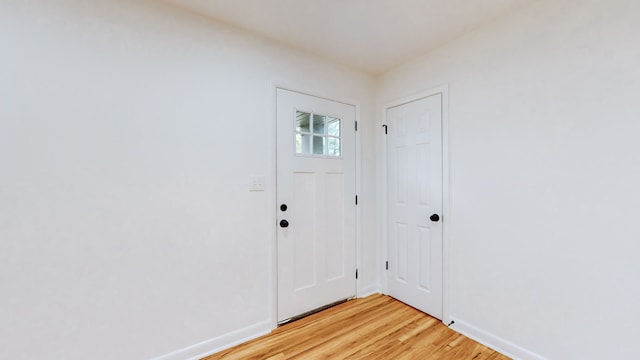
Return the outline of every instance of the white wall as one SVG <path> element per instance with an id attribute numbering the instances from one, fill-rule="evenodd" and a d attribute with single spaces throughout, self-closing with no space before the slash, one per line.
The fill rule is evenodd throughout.
<path id="1" fill-rule="evenodd" d="M 282 84 L 347 101 L 358 102 L 361 116 L 362 178 L 373 179 L 375 172 L 373 125 L 374 79 L 362 73 L 249 36 L 177 8 L 151 1 L 3 0 L 0 9 L 0 359 L 134 359 L 151 358 L 205 342 L 174 357 L 183 358 L 270 329 L 273 319 L 275 204 L 275 84 Z M 372 181 L 362 182 L 361 232 L 362 245 L 361 292 L 377 288 L 375 241 L 375 188 Z M 251 174 L 267 174 L 267 192 L 248 192 L 248 181 Z"/>
<path id="2" fill-rule="evenodd" d="M 640 3 L 635 1 L 547 0 L 473 33 L 381 77 L 378 96 L 379 109 L 386 102 L 446 83 L 450 85 L 450 161 L 451 231 L 450 317 L 456 321 L 454 327 L 522 358 L 577 359 L 638 359 L 640 354 L 637 344 L 640 296 L 637 286 L 640 275 L 640 231 L 637 225 L 640 208 L 640 140 L 640 101 L 640 45 Z"/>

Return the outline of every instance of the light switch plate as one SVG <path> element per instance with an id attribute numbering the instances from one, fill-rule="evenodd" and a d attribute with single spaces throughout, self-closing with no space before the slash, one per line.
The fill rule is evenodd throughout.
<path id="1" fill-rule="evenodd" d="M 266 179 L 264 175 L 252 175 L 251 174 L 250 179 L 249 191 L 265 191 L 265 185 Z"/>

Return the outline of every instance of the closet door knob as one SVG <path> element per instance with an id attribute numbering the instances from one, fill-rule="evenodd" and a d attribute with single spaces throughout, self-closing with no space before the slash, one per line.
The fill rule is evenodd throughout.
<path id="1" fill-rule="evenodd" d="M 434 222 L 438 222 L 440 219 L 439 215 L 438 214 L 434 214 L 430 216 L 430 220 Z"/>
<path id="2" fill-rule="evenodd" d="M 287 228 L 289 226 L 289 222 L 288 221 L 283 219 L 284 220 L 281 220 L 279 224 L 280 224 L 280 227 L 285 228 Z"/>

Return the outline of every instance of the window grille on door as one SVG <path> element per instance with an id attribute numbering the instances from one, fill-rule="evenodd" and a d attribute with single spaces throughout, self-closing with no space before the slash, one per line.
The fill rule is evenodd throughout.
<path id="1" fill-rule="evenodd" d="M 311 112 L 296 111 L 295 128 L 295 146 L 297 155 L 335 158 L 341 156 L 341 119 L 325 115 L 315 114 Z"/>

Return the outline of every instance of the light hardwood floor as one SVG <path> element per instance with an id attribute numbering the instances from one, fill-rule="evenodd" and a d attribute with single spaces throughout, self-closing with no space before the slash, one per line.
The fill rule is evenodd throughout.
<path id="1" fill-rule="evenodd" d="M 221 359 L 267 359 L 271 360 L 290 359 L 424 359 L 508 360 L 509 358 L 453 331 L 436 319 L 429 316 L 390 297 L 382 295 L 374 295 L 361 299 L 355 299 L 277 328 L 272 333 L 205 358 L 206 360 Z"/>

